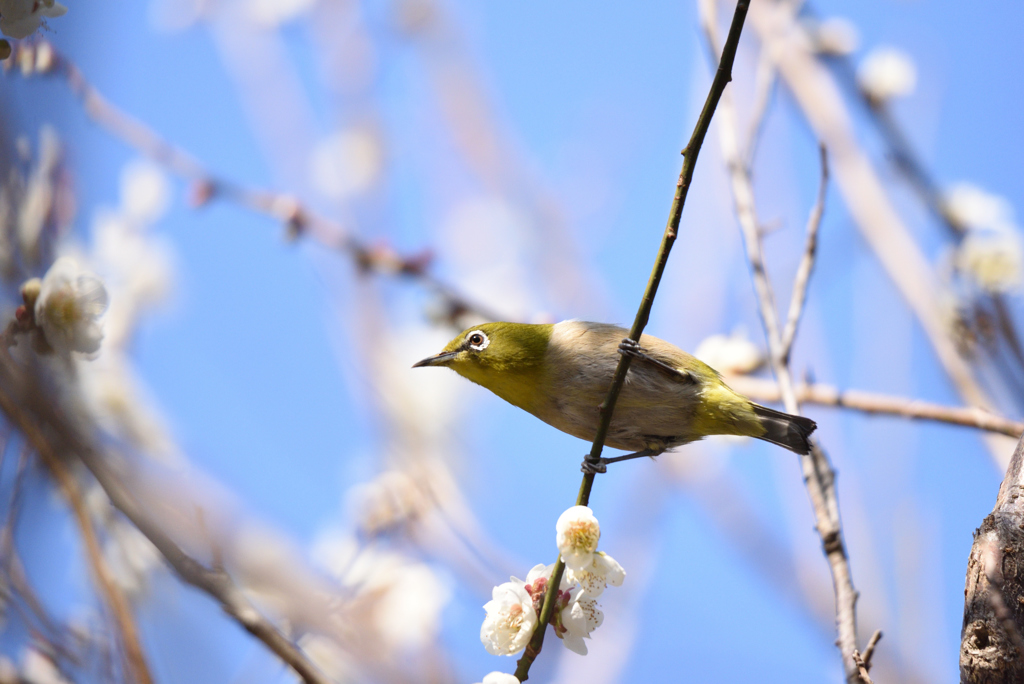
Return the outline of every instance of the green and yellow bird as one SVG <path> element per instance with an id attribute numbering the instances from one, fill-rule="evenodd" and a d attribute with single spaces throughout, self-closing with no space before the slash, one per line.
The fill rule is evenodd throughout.
<path id="1" fill-rule="evenodd" d="M 730 389 L 714 369 L 673 345 L 655 337 L 643 335 L 638 346 L 628 339 L 628 331 L 615 325 L 571 320 L 555 324 L 487 323 L 462 331 L 440 353 L 416 363 L 414 367 L 445 366 L 564 432 L 591 442 L 595 437 L 600 417 L 600 406 L 605 398 L 621 353 L 634 357 L 616 405 L 605 444 L 613 448 L 636 452 L 603 463 L 641 456 L 657 456 L 668 449 L 714 435 L 741 435 L 768 441 L 803 455 L 810 451 L 809 435 L 817 428 L 814 421 L 761 406 Z"/>

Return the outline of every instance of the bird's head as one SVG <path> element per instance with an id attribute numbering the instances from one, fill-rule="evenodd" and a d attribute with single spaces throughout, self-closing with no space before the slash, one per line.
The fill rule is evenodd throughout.
<path id="1" fill-rule="evenodd" d="M 522 406 L 527 397 L 522 395 L 531 387 L 535 389 L 541 373 L 553 326 L 502 322 L 483 324 L 466 329 L 449 342 L 441 352 L 418 362 L 412 367 L 445 366 L 516 404 Z"/>

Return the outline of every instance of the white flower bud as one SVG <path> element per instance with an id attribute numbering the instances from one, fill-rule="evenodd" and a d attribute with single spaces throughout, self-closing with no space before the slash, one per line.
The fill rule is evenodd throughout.
<path id="1" fill-rule="evenodd" d="M 1018 289 L 1024 281 L 1024 246 L 1018 233 L 1011 230 L 999 231 L 970 231 L 961 243 L 956 253 L 956 263 L 958 268 L 967 275 L 981 288 L 991 293 L 1005 293 Z"/>
<path id="2" fill-rule="evenodd" d="M 584 569 L 592 564 L 593 555 L 596 550 L 600 536 L 600 529 L 599 524 L 591 509 L 584 506 L 573 506 L 564 512 L 559 518 L 556 524 L 556 543 L 562 558 L 568 568 L 575 571 Z"/>
<path id="3" fill-rule="evenodd" d="M 484 677 L 481 684 L 519 684 L 519 680 L 514 675 L 496 671 L 490 673 Z"/>
<path id="4" fill-rule="evenodd" d="M 538 617 L 533 605 L 533 599 L 526 590 L 524 582 L 512 577 L 510 581 L 493 588 L 492 599 L 483 606 L 487 614 L 481 628 L 481 640 L 487 651 L 493 655 L 514 655 L 526 647 L 538 622 Z"/>
<path id="5" fill-rule="evenodd" d="M 41 329 L 48 344 L 58 353 L 67 356 L 72 352 L 95 353 L 99 348 L 103 335 L 98 319 L 106 310 L 109 302 L 104 284 L 95 275 L 82 271 L 74 260 L 63 257 L 54 262 L 43 278 L 39 294 L 35 304 L 35 323 Z"/>
<path id="6" fill-rule="evenodd" d="M 898 49 L 885 47 L 874 49 L 860 64 L 857 74 L 857 79 L 862 91 L 874 102 L 884 102 L 893 98 L 908 95 L 913 91 L 916 84 L 916 69 L 910 57 Z"/>
<path id="7" fill-rule="evenodd" d="M 716 370 L 726 375 L 738 375 L 750 373 L 759 368 L 764 363 L 764 355 L 759 347 L 741 334 L 735 333 L 728 336 L 719 334 L 710 336 L 700 343 L 693 355 Z"/>

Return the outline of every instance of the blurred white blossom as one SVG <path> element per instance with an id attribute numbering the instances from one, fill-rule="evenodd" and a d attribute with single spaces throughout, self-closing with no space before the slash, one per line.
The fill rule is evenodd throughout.
<path id="1" fill-rule="evenodd" d="M 716 370 L 726 375 L 735 374 L 746 374 L 752 372 L 761 366 L 764 361 L 764 355 L 761 349 L 747 338 L 744 334 L 736 332 L 730 335 L 715 334 L 700 342 L 693 355 Z"/>
<path id="2" fill-rule="evenodd" d="M 331 532 L 314 544 L 313 558 L 356 595 L 356 601 L 361 597 L 371 599 L 369 625 L 380 639 L 390 646 L 406 649 L 418 649 L 429 645 L 435 638 L 440 628 L 441 613 L 451 598 L 451 589 L 430 566 L 400 553 L 381 548 L 377 545 L 361 546 L 355 538 Z"/>
<path id="3" fill-rule="evenodd" d="M 26 38 L 33 33 L 44 23 L 45 19 L 61 16 L 67 12 L 67 7 L 53 0 L 0 0 L 0 32 L 10 37 L 18 39 Z"/>
<path id="4" fill-rule="evenodd" d="M 332 681 L 339 682 L 348 681 L 352 679 L 353 666 L 349 655 L 333 640 L 329 637 L 317 634 L 306 634 L 299 639 L 298 644 L 307 657 Z M 301 680 L 297 674 L 296 679 Z"/>
<path id="5" fill-rule="evenodd" d="M 20 677 L 23 684 L 66 684 L 68 680 L 63 677 L 51 658 L 43 654 L 35 648 L 29 648 L 24 651 L 21 667 Z"/>
<path id="6" fill-rule="evenodd" d="M 19 684 L 17 666 L 6 656 L 0 655 L 0 684 Z"/>
<path id="7" fill-rule="evenodd" d="M 18 213 L 18 243 L 23 255 L 32 264 L 38 263 L 40 253 L 39 244 L 43 231 L 52 215 L 56 190 L 56 179 L 63 153 L 62 146 L 55 129 L 47 124 L 40 128 L 38 158 L 26 182 Z"/>
<path id="8" fill-rule="evenodd" d="M 855 25 L 849 20 L 843 17 L 831 17 L 820 21 L 809 21 L 805 23 L 805 28 L 811 40 L 815 50 L 821 54 L 831 56 L 847 56 L 856 51 L 859 45 L 859 34 Z"/>
<path id="9" fill-rule="evenodd" d="M 981 288 L 991 293 L 1004 293 L 1018 289 L 1024 279 L 1024 246 L 1019 232 L 1008 230 L 996 231 L 970 231 L 961 243 L 956 253 L 956 264 L 959 270 L 965 274 Z"/>
<path id="10" fill-rule="evenodd" d="M 249 13 L 251 18 L 260 23 L 272 28 L 297 18 L 312 8 L 317 0 L 249 0 Z"/>
<path id="11" fill-rule="evenodd" d="M 150 574 L 161 565 L 161 555 L 154 545 L 133 525 L 115 517 L 105 526 L 108 536 L 104 546 L 104 555 L 113 578 L 127 596 L 134 599 L 141 598 L 148 587 Z"/>
<path id="12" fill-rule="evenodd" d="M 480 684 L 519 684 L 519 680 L 514 675 L 502 672 L 494 671 L 485 676 Z"/>
<path id="13" fill-rule="evenodd" d="M 352 487 L 348 496 L 353 505 L 360 530 L 370 537 L 414 521 L 430 506 L 419 486 L 407 472 L 393 470 L 384 472 L 370 482 Z"/>
<path id="14" fill-rule="evenodd" d="M 608 584 L 615 586 L 621 586 L 626 574 L 621 565 L 614 558 L 603 552 L 599 551 L 594 554 L 592 564 L 580 570 L 567 569 L 565 575 L 570 583 L 579 584 L 585 598 L 596 598 L 603 593 Z"/>
<path id="15" fill-rule="evenodd" d="M 947 217 L 962 230 L 977 230 L 990 229 L 995 230 L 1014 229 L 1014 213 L 1012 205 L 1006 198 L 989 192 L 970 182 L 961 182 L 954 185 L 946 191 L 943 200 L 943 208 Z"/>
<path id="16" fill-rule="evenodd" d="M 600 538 L 600 529 L 599 524 L 591 509 L 585 506 L 573 506 L 561 514 L 556 523 L 556 543 L 566 567 L 575 571 L 584 569 L 590 566 Z"/>
<path id="17" fill-rule="evenodd" d="M 374 129 L 368 126 L 358 126 L 336 132 L 319 142 L 313 151 L 310 159 L 312 183 L 326 197 L 337 200 L 360 194 L 370 189 L 379 176 L 383 166 L 383 152 L 380 137 Z"/>
<path id="18" fill-rule="evenodd" d="M 572 651 L 580 655 L 586 655 L 588 651 L 584 638 L 590 638 L 592 632 L 602 624 L 604 616 L 602 611 L 598 608 L 595 600 L 585 595 L 581 589 L 577 588 L 572 592 L 568 605 L 561 610 L 560 617 L 561 630 L 556 630 L 556 634 L 562 639 L 564 645 Z"/>
<path id="19" fill-rule="evenodd" d="M 127 218 L 142 223 L 153 223 L 165 213 L 170 199 L 170 188 L 165 174 L 161 167 L 148 160 L 137 159 L 127 163 L 122 169 L 120 181 L 121 207 Z"/>
<path id="20" fill-rule="evenodd" d="M 910 94 L 916 85 L 916 69 L 910 57 L 902 51 L 892 47 L 880 47 L 871 51 L 860 64 L 857 71 L 857 79 L 861 89 L 872 101 L 880 103 L 898 97 Z"/>
<path id="21" fill-rule="evenodd" d="M 533 599 L 526 589 L 523 581 L 513 577 L 510 581 L 493 588 L 492 599 L 484 605 L 486 616 L 481 628 L 481 640 L 487 651 L 493 655 L 513 655 L 523 650 L 529 641 L 538 622 L 538 617 L 533 604 Z"/>
<path id="22" fill-rule="evenodd" d="M 35 303 L 35 322 L 42 330 L 46 340 L 55 351 L 65 356 L 73 352 L 96 353 L 104 336 L 98 320 L 107 308 L 108 297 L 104 284 L 93 274 L 82 270 L 76 261 L 68 257 L 63 257 L 54 262 L 42 280 L 39 296 Z"/>

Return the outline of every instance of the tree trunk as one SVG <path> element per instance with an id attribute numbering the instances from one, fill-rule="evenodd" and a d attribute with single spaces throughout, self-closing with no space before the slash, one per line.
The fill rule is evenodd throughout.
<path id="1" fill-rule="evenodd" d="M 960 668 L 961 684 L 1008 684 L 1024 682 L 1024 641 L 1020 638 L 1024 631 L 1024 436 L 1017 446 L 999 491 L 994 509 L 984 520 L 975 534 L 966 574 L 964 620 L 961 635 Z"/>

